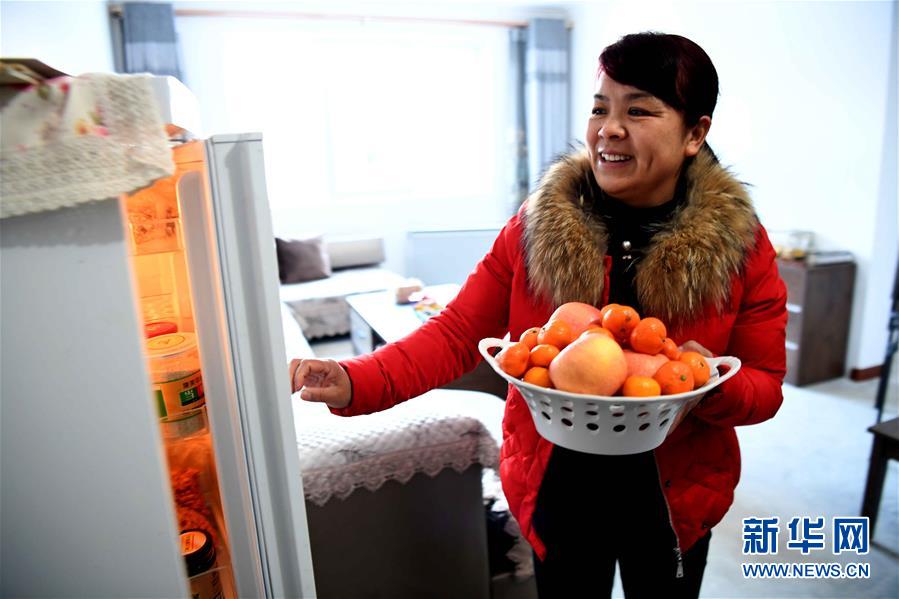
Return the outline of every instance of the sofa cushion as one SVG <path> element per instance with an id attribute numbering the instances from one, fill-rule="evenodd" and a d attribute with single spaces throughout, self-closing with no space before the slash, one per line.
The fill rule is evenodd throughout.
<path id="1" fill-rule="evenodd" d="M 381 264 L 385 259 L 384 239 L 379 237 L 356 237 L 338 236 L 325 239 L 325 248 L 331 261 L 331 266 L 333 270 Z"/>
<path id="2" fill-rule="evenodd" d="M 406 280 L 402 276 L 386 269 L 375 267 L 335 270 L 331 276 L 325 279 L 297 284 L 280 285 L 280 300 L 288 305 L 301 327 L 307 339 L 313 339 L 324 336 L 348 334 L 350 330 L 349 307 L 344 299 L 347 295 L 396 288 Z"/>
<path id="3" fill-rule="evenodd" d="M 304 239 L 284 240 L 276 237 L 276 245 L 280 282 L 286 284 L 322 279 L 331 275 L 331 263 L 321 235 Z"/>

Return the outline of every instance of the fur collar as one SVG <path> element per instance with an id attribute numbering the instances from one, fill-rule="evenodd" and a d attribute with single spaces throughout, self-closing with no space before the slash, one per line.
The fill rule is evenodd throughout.
<path id="1" fill-rule="evenodd" d="M 752 249 L 758 222 L 746 190 L 716 159 L 705 147 L 687 169 L 687 199 L 676 211 L 670 223 L 657 234 L 637 266 L 636 287 L 644 312 L 672 323 L 690 321 L 709 305 L 721 310 L 729 299 L 732 277 L 740 271 L 748 252 Z M 548 169 L 536 191 L 530 196 L 526 210 L 524 243 L 529 282 L 532 292 L 555 305 L 576 300 L 597 306 L 601 301 L 605 276 L 604 261 L 608 240 L 605 223 L 593 213 L 588 201 L 580 191 L 592 173 L 586 149 L 563 157 Z"/>

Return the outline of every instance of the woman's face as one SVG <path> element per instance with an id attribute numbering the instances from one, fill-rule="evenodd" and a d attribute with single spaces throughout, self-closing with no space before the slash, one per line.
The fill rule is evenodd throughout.
<path id="1" fill-rule="evenodd" d="M 695 127 L 687 128 L 680 113 L 656 97 L 635 87 L 622 84 L 601 73 L 597 83 L 592 113 L 588 121 L 586 140 L 594 176 L 599 186 L 607 193 L 633 206 L 648 207 L 662 204 L 672 198 L 683 161 L 687 157 L 696 155 L 701 147 L 711 123 L 710 117 L 702 117 Z"/>

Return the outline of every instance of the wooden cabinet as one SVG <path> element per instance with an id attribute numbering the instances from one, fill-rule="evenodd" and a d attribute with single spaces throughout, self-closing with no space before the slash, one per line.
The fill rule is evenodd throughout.
<path id="1" fill-rule="evenodd" d="M 786 349 L 787 371 L 785 381 L 795 385 L 803 385 L 843 376 L 845 372 L 845 360 L 852 306 L 855 272 L 855 264 L 851 262 L 809 266 L 800 261 L 778 260 L 779 272 L 787 287 L 788 303 L 788 321 L 786 335 Z"/>

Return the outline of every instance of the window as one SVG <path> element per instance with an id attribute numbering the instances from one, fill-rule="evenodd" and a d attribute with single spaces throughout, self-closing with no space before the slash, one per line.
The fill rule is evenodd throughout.
<path id="1" fill-rule="evenodd" d="M 509 35 L 505 28 L 421 23 L 407 24 L 321 20 L 206 17 L 177 17 L 185 82 L 199 98 L 206 133 L 261 131 L 264 136 L 268 189 L 275 225 L 296 228 L 299 213 L 305 213 L 302 229 L 330 230 L 327 219 L 365 219 L 369 231 L 376 227 L 371 218 L 395 218 L 401 210 L 406 225 L 414 227 L 466 227 L 503 222 L 515 190 L 514 100 L 509 91 Z"/>

